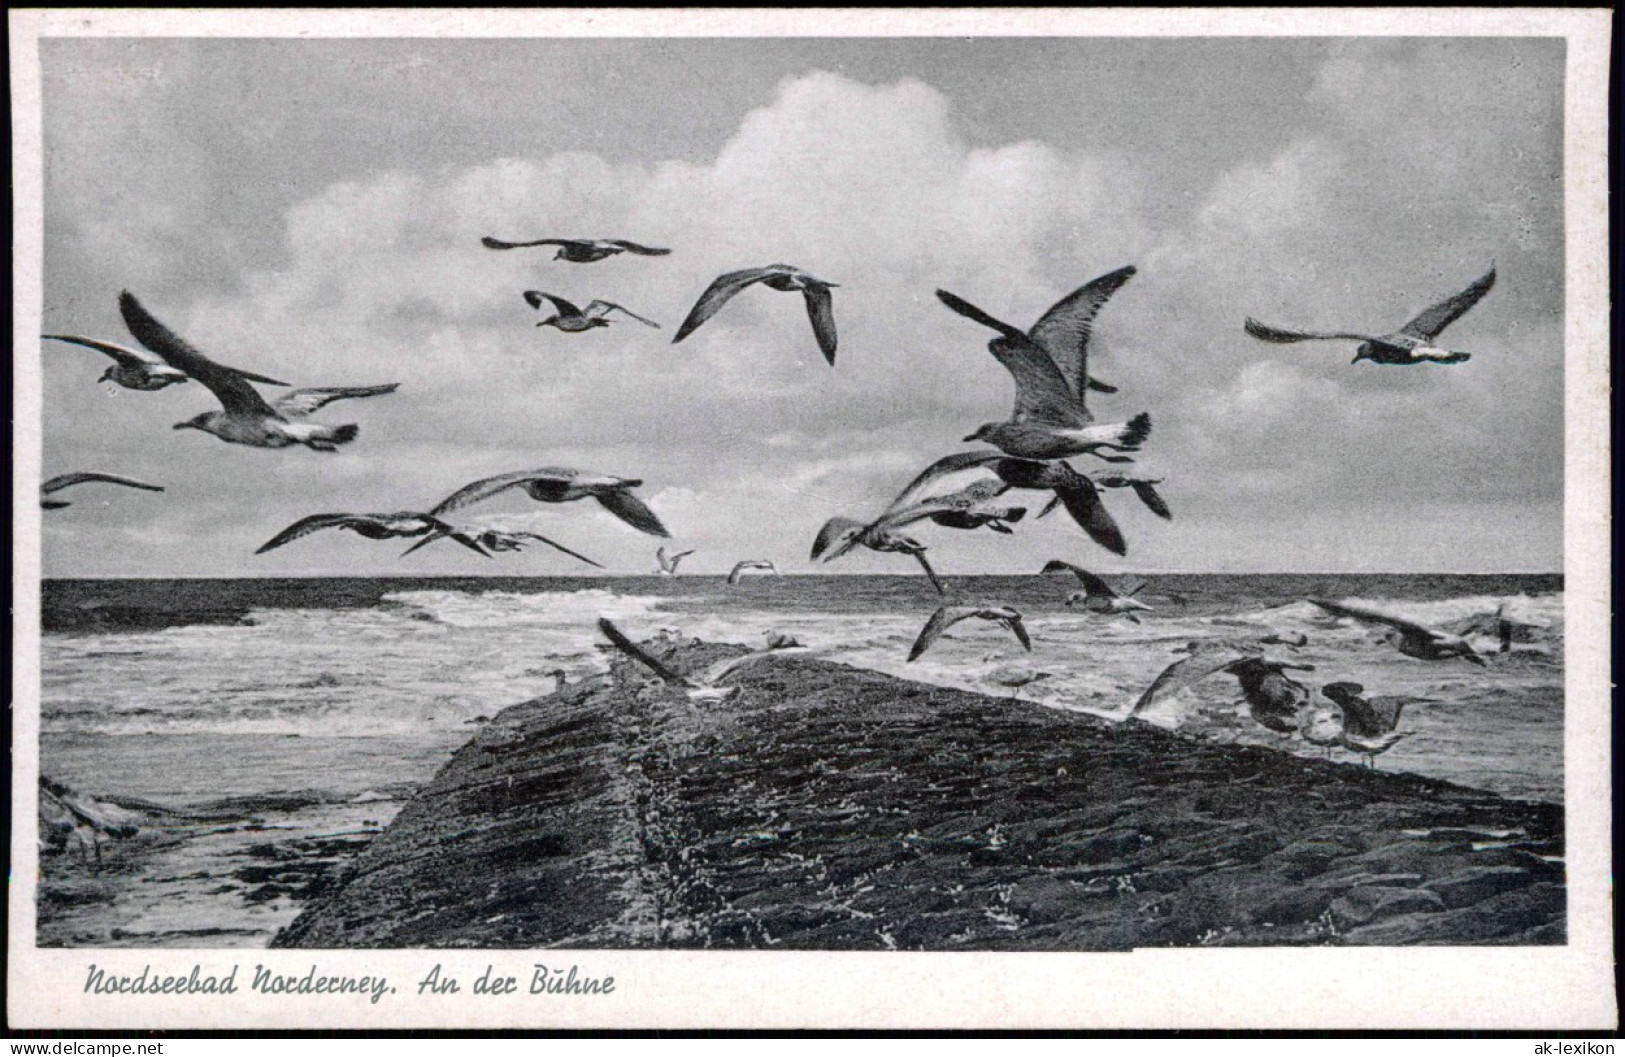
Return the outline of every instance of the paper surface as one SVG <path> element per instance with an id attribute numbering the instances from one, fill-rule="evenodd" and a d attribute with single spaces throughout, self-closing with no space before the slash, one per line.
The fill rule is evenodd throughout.
<path id="1" fill-rule="evenodd" d="M 1609 1028 L 1618 1023 L 1611 983 L 1608 438 L 1606 127 L 1608 26 L 1606 12 L 1545 10 L 1169 11 L 728 12 L 15 12 L 11 13 L 16 240 L 14 491 L 14 762 L 8 999 L 13 1026 L 64 1028 L 838 1028 Z M 397 951 L 35 947 L 40 706 L 40 575 L 118 576 L 118 557 L 41 567 L 40 481 L 65 469 L 49 449 L 38 339 L 47 302 L 90 306 L 107 319 L 118 289 L 46 289 L 48 229 L 110 207 L 52 198 L 47 137 L 92 138 L 107 115 L 55 109 L 43 87 L 54 74 L 45 46 L 62 39 L 217 38 L 300 41 L 318 37 L 342 59 L 346 43 L 378 38 L 626 39 L 653 50 L 683 38 L 995 38 L 1036 66 L 1056 60 L 1045 44 L 1080 37 L 1122 42 L 1122 63 L 1134 63 L 1136 40 L 1206 36 L 1231 38 L 1238 53 L 1269 38 L 1563 38 L 1562 275 L 1563 437 L 1562 571 L 1565 576 L 1564 803 L 1567 811 L 1568 941 L 1566 947 L 1143 949 L 1131 953 L 953 954 L 736 951 Z M 237 994 L 91 994 L 97 967 L 107 976 L 224 977 L 236 967 Z M 667 155 L 631 176 L 606 164 L 603 186 L 710 162 L 711 116 L 694 107 L 696 146 L 683 148 L 679 131 L 649 128 Z M 269 241 L 321 235 L 325 206 L 358 191 L 338 165 L 328 196 L 258 230 Z M 634 148 L 583 129 L 559 129 L 559 144 L 515 143 L 510 153 L 467 158 L 469 166 L 569 149 L 626 156 Z M 995 123 L 1018 74 L 1054 93 L 1066 90 L 1029 69 L 1013 69 L 984 114 L 961 115 L 981 141 L 1008 148 Z M 121 227 L 106 252 L 138 261 L 143 237 L 159 246 L 175 217 L 155 215 Z M 538 968 L 615 981 L 609 993 L 561 996 L 534 989 Z M 220 253 L 193 266 L 251 273 L 253 228 L 223 232 Z M 1178 252 L 1201 253 L 1203 239 L 1162 251 L 1129 233 L 1120 244 L 1146 250 L 1142 274 L 1182 267 Z M 277 136 L 275 124 L 247 130 L 214 123 L 223 109 L 191 130 L 191 146 L 207 154 L 211 136 Z M 136 61 L 116 72 L 134 94 L 177 74 Z M 517 981 L 517 994 L 475 995 L 470 987 L 489 967 Z M 305 977 L 342 977 L 357 993 L 298 993 Z M 1278 157 L 1253 165 L 1261 188 L 1295 178 Z M 1498 460 L 1502 435 L 1491 425 L 1471 439 L 1484 463 Z M 379 148 L 378 171 L 409 171 L 411 150 Z M 287 994 L 249 988 L 258 969 L 292 978 Z M 220 575 L 221 554 L 200 539 L 194 558 L 206 575 Z M 836 291 L 838 313 L 877 310 L 846 286 Z M 1286 301 L 1267 295 L 1232 314 L 1279 312 Z M 590 114 L 592 92 L 616 92 L 615 82 L 577 91 L 576 113 Z M 210 303 L 220 305 L 240 279 L 211 280 Z M 1416 291 L 1417 307 L 1462 285 L 1444 277 L 1438 290 Z M 803 319 L 795 319 L 811 368 L 822 369 Z M 933 106 L 931 90 L 905 86 L 909 106 Z M 459 993 L 437 993 L 425 980 L 459 979 Z M 481 87 L 471 82 L 461 106 L 478 111 Z M 983 177 L 995 183 L 1008 159 L 989 161 Z M 185 575 L 135 564 L 126 575 Z M 806 73 L 807 61 L 793 58 L 780 76 Z M 1303 304 L 1302 325 L 1316 325 L 1318 306 Z M 387 236 L 412 246 L 410 224 Z M 715 121 L 773 121 L 759 112 Z M 719 86 L 747 73 L 716 69 Z M 1203 222 L 1224 223 L 1222 200 Z M 1301 355 L 1348 357 L 1341 347 Z M 115 454 L 88 444 L 74 455 Z M 244 172 L 245 185 L 277 177 Z M 406 56 L 404 69 L 438 59 Z M 336 142 L 334 156 L 364 147 Z M 1103 227 L 1119 212 L 1102 206 Z"/>

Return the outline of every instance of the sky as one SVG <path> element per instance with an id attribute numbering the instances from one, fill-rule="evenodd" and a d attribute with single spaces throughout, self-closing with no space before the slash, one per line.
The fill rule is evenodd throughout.
<path id="1" fill-rule="evenodd" d="M 1121 391 L 1089 402 L 1100 422 L 1149 411 L 1154 428 L 1134 467 L 1159 477 L 1175 520 L 1158 520 L 1126 491 L 1106 494 L 1130 547 L 1121 559 L 1092 544 L 1062 516 L 1022 523 L 1013 538 L 927 526 L 918 532 L 945 573 L 1035 573 L 1050 557 L 1114 571 L 1557 571 L 1563 566 L 1563 41 L 1559 39 L 1249 39 L 297 40 L 59 38 L 42 40 L 44 159 L 43 329 L 133 344 L 116 307 L 122 289 L 211 357 L 301 385 L 401 384 L 393 396 L 329 405 L 320 421 L 360 423 L 360 438 L 336 454 L 240 447 L 169 426 L 218 405 L 199 384 L 143 394 L 96 382 L 108 361 L 85 349 L 43 342 L 43 474 L 99 469 L 166 485 L 163 495 L 87 485 L 43 519 L 45 576 L 570 575 L 593 571 L 545 548 L 485 559 L 446 544 L 400 559 L 404 545 L 326 531 L 257 557 L 255 548 L 309 513 L 424 510 L 472 479 L 556 465 L 635 479 L 699 574 L 766 557 L 787 572 L 914 572 L 906 556 L 861 553 L 815 568 L 806 552 L 825 518 L 874 516 L 907 481 L 981 424 L 1009 417 L 1014 389 L 979 328 L 935 301 L 942 287 L 1023 328 L 1075 287 L 1129 263 L 1139 270 L 1096 319 L 1090 369 Z M 1262 344 L 1241 329 L 1247 315 L 1284 327 L 1389 331 L 1482 274 L 1494 262 L 1498 285 L 1443 336 L 1473 359 L 1452 367 L 1351 364 L 1352 343 Z M 622 573 L 653 572 L 655 541 L 589 503 L 542 505 L 512 493 L 475 512 L 546 534 Z M 833 282 L 841 348 L 833 369 L 819 355 L 799 296 L 754 287 L 677 346 L 669 335 L 716 274 L 784 261 Z M 664 325 L 659 333 L 630 322 L 577 335 L 537 327 L 522 290 L 617 302 Z M 481 238 L 621 237 L 674 250 L 583 265 L 481 247 Z"/>

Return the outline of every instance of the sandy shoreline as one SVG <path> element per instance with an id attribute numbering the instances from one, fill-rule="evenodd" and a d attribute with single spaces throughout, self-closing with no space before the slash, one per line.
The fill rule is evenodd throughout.
<path id="1" fill-rule="evenodd" d="M 1205 744 L 1136 723 L 1114 726 L 1083 715 L 910 682 L 817 660 L 787 657 L 740 676 L 745 693 L 727 704 L 693 704 L 617 661 L 613 675 L 506 709 L 480 730 L 370 845 L 328 880 L 273 947 L 491 947 L 998 950 L 1122 950 L 1140 946 L 1320 944 L 1563 944 L 1565 936 L 1563 810 L 1436 781 L 1242 746 Z M 698 667 L 738 648 L 695 645 L 673 658 L 679 668 Z"/>

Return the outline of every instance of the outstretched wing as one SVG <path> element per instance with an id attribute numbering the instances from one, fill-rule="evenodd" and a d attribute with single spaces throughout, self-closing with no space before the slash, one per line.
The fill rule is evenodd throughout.
<path id="1" fill-rule="evenodd" d="M 1076 565 L 1059 560 L 1049 560 L 1040 572 L 1046 574 L 1056 572 L 1069 572 L 1076 576 L 1089 595 L 1098 595 L 1105 598 L 1117 598 L 1117 593 L 1100 577 Z"/>
<path id="2" fill-rule="evenodd" d="M 507 250 L 546 245 L 553 245 L 566 246 L 579 244 L 574 240 L 550 238 L 523 242 L 511 242 L 500 240 L 490 237 L 484 237 L 480 240 L 485 247 L 495 250 Z"/>
<path id="3" fill-rule="evenodd" d="M 1016 384 L 1016 396 L 1013 417 L 1014 422 L 1036 422 L 1067 427 L 1078 427 L 1088 424 L 1088 416 L 1054 361 L 1043 347 L 1018 329 L 995 318 L 968 302 L 945 290 L 938 290 L 937 295 L 944 304 L 959 314 L 998 331 L 1004 338 L 989 343 L 988 349 L 1011 374 Z"/>
<path id="4" fill-rule="evenodd" d="M 1453 322 L 1477 304 L 1493 286 L 1497 275 L 1493 264 L 1488 271 L 1463 291 L 1428 308 L 1401 328 L 1400 333 L 1427 340 L 1434 339 Z"/>
<path id="5" fill-rule="evenodd" d="M 1136 481 L 1131 484 L 1132 489 L 1144 504 L 1156 515 L 1167 520 L 1172 520 L 1171 510 L 1151 482 Z"/>
<path id="6" fill-rule="evenodd" d="M 282 546 L 292 541 L 322 530 L 360 524 L 376 525 L 381 523 L 379 519 L 372 516 L 341 513 L 311 515 L 296 522 L 283 530 L 256 550 L 255 554 L 261 554 Z"/>
<path id="7" fill-rule="evenodd" d="M 595 567 L 604 568 L 601 564 L 542 535 L 527 531 L 513 533 L 517 537 L 534 540 Z"/>
<path id="8" fill-rule="evenodd" d="M 544 301 L 550 301 L 560 314 L 571 316 L 581 315 L 581 310 L 572 303 L 564 299 L 542 291 L 532 290 L 525 290 L 522 295 L 527 304 L 534 309 L 540 309 Z"/>
<path id="9" fill-rule="evenodd" d="M 561 468 L 543 468 L 536 470 L 518 471 L 486 478 L 467 485 L 455 492 L 429 511 L 433 515 L 445 514 L 482 501 L 508 489 L 535 481 L 548 481 L 564 484 L 578 476 L 577 471 Z"/>
<path id="10" fill-rule="evenodd" d="M 953 454 L 942 458 L 933 463 L 913 479 L 894 499 L 886 511 L 890 513 L 900 509 L 911 496 L 927 484 L 941 477 L 973 468 L 999 462 L 1009 457 L 998 451 L 980 451 Z"/>
<path id="11" fill-rule="evenodd" d="M 311 414 L 330 403 L 340 400 L 362 398 L 388 394 L 398 389 L 400 382 L 364 387 L 335 387 L 295 389 L 275 402 L 275 410 L 284 416 L 296 418 Z"/>
<path id="12" fill-rule="evenodd" d="M 848 552 L 865 527 L 863 523 L 847 517 L 832 517 L 822 526 L 812 545 L 809 560 L 816 560 L 830 550 L 832 546 L 837 547 L 826 560 L 832 559 Z"/>
<path id="13" fill-rule="evenodd" d="M 116 344 L 86 337 L 67 335 L 41 334 L 42 340 L 53 340 L 80 345 L 101 352 L 127 367 L 138 367 L 161 362 L 156 356 Z"/>
<path id="14" fill-rule="evenodd" d="M 1315 599 L 1309 600 L 1319 607 L 1337 615 L 1362 621 L 1387 626 L 1406 633 L 1431 638 L 1441 637 L 1438 632 L 1408 619 L 1361 607 Z"/>
<path id="15" fill-rule="evenodd" d="M 1137 272 L 1132 264 L 1095 279 L 1067 296 L 1050 308 L 1029 331 L 1028 335 L 1047 352 L 1058 368 L 1081 406 L 1089 385 L 1087 358 L 1092 322 L 1108 299 Z"/>
<path id="16" fill-rule="evenodd" d="M 1132 716 L 1209 676 L 1225 669 L 1239 661 L 1258 655 L 1252 652 L 1244 652 L 1227 646 L 1198 649 L 1190 656 L 1173 663 L 1163 670 L 1140 696 L 1124 717 Z"/>
<path id="17" fill-rule="evenodd" d="M 830 365 L 834 366 L 837 347 L 837 334 L 833 311 L 833 300 L 830 287 L 820 284 L 809 284 L 802 291 L 812 327 L 822 354 Z"/>
<path id="18" fill-rule="evenodd" d="M 939 595 L 946 595 L 945 587 L 926 558 L 923 549 L 911 552 L 922 568 Z"/>
<path id="19" fill-rule="evenodd" d="M 948 627 L 970 615 L 975 610 L 945 605 L 936 610 L 923 628 L 910 650 L 908 662 L 914 661 L 927 650 Z"/>
<path id="20" fill-rule="evenodd" d="M 1124 536 L 1102 500 L 1094 483 L 1081 475 L 1073 473 L 1063 484 L 1054 487 L 1055 495 L 1073 519 L 1095 543 L 1116 554 L 1125 556 L 1127 547 Z"/>
<path id="21" fill-rule="evenodd" d="M 168 329 L 147 311 L 132 294 L 124 290 L 119 297 L 120 310 L 127 327 L 140 344 L 155 353 L 167 363 L 197 380 L 214 393 L 226 411 L 236 414 L 264 415 L 270 418 L 276 414 L 239 371 L 214 362 Z"/>
<path id="22" fill-rule="evenodd" d="M 597 493 L 594 496 L 602 506 L 623 521 L 645 533 L 659 537 L 670 538 L 670 533 L 652 510 L 627 488 Z"/>
<path id="23" fill-rule="evenodd" d="M 599 617 L 598 627 L 615 646 L 633 659 L 647 667 L 668 684 L 694 688 L 694 684 L 665 665 L 661 661 L 645 651 L 630 639 L 607 618 Z"/>
<path id="24" fill-rule="evenodd" d="M 73 343 L 99 351 L 111 357 L 126 367 L 156 364 L 164 361 L 155 355 L 112 343 L 79 336 L 61 335 L 42 335 L 43 339 Z M 223 370 L 230 371 L 251 382 L 285 387 L 287 383 L 261 375 L 217 364 Z"/>
<path id="25" fill-rule="evenodd" d="M 1002 621 L 1014 634 L 1027 651 L 1031 653 L 1032 647 L 1031 640 L 1020 614 L 1015 615 Z"/>
<path id="26" fill-rule="evenodd" d="M 617 311 L 631 318 L 652 328 L 660 329 L 660 324 L 634 313 L 618 304 L 600 300 L 594 300 L 588 304 L 584 311 L 586 315 L 594 317 L 607 315 L 610 311 Z"/>
<path id="27" fill-rule="evenodd" d="M 1246 332 L 1257 339 L 1274 343 L 1292 343 L 1310 340 L 1357 340 L 1362 341 L 1375 340 L 1373 335 L 1342 332 L 1309 332 L 1288 330 L 1267 325 L 1248 317 L 1244 325 Z"/>
<path id="28" fill-rule="evenodd" d="M 56 476 L 44 482 L 41 487 L 42 492 L 48 494 L 82 483 L 97 482 L 117 484 L 139 489 L 162 492 L 164 487 L 121 476 L 97 472 L 76 472 Z"/>
<path id="29" fill-rule="evenodd" d="M 776 268 L 751 268 L 725 274 L 715 279 L 699 298 L 677 331 L 672 343 L 680 342 L 711 317 L 734 296 L 747 287 L 772 275 L 781 274 Z"/>
<path id="30" fill-rule="evenodd" d="M 616 239 L 604 240 L 607 244 L 616 246 L 625 251 L 641 255 L 668 255 L 672 251 L 668 248 L 648 247 L 625 240 Z"/>

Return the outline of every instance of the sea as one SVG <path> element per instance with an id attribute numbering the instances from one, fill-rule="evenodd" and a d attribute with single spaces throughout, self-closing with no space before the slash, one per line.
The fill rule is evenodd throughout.
<path id="1" fill-rule="evenodd" d="M 51 911 L 71 918 L 51 931 L 53 945 L 261 946 L 301 908 L 299 894 L 243 883 L 242 863 L 279 838 L 354 838 L 376 832 L 495 712 L 553 691 L 556 671 L 575 682 L 609 669 L 597 618 L 608 617 L 634 638 L 682 636 L 762 648 L 771 633 L 791 635 L 819 657 L 896 676 L 997 695 L 1011 708 L 1054 708 L 1110 717 L 1121 714 L 1192 641 L 1248 641 L 1273 632 L 1302 631 L 1308 645 L 1266 647 L 1272 657 L 1314 667 L 1294 674 L 1310 685 L 1353 680 L 1370 696 L 1406 698 L 1401 728 L 1415 732 L 1375 760 L 1381 770 L 1422 774 L 1520 799 L 1561 803 L 1563 792 L 1563 583 L 1560 575 L 1155 575 L 1136 596 L 1152 607 L 1139 622 L 1067 607 L 1066 597 L 1079 586 L 1066 575 L 948 577 L 949 601 L 1002 603 L 1021 610 L 1033 642 L 1029 653 L 1005 630 L 976 620 L 957 624 L 916 662 L 906 660 L 911 644 L 942 599 L 922 576 L 750 575 L 731 587 L 722 577 L 385 578 L 52 580 L 43 584 L 40 771 L 88 796 L 145 799 L 205 820 L 151 855 L 115 898 Z M 1233 677 L 1219 674 L 1134 717 L 1198 740 L 1252 744 L 1364 766 L 1363 759 L 1267 731 L 1249 719 Z M 1310 598 L 1340 599 L 1449 630 L 1501 613 L 1516 626 L 1509 651 L 1491 634 L 1476 641 L 1489 665 L 1406 658 L 1375 628 L 1325 613 Z"/>

